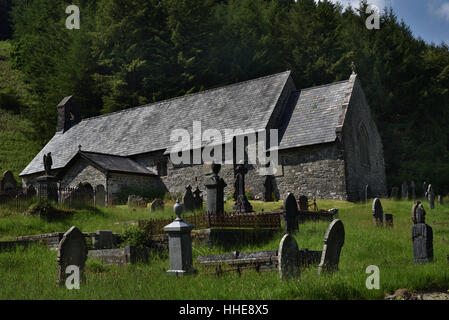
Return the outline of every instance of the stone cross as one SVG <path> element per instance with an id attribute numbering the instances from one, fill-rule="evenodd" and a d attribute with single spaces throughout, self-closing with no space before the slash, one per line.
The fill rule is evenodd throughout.
<path id="1" fill-rule="evenodd" d="M 234 211 L 243 212 L 241 213 L 253 212 L 253 209 L 247 198 L 245 190 L 245 176 L 248 172 L 248 170 L 244 164 L 238 164 L 235 171 L 236 175 L 235 176 L 235 187 L 237 191 L 237 196 L 236 201 L 233 208 Z"/>
<path id="2" fill-rule="evenodd" d="M 430 209 L 434 209 L 435 195 L 431 184 L 429 184 L 428 187 L 426 194 L 425 194 L 428 200 L 429 205 Z"/>
<path id="3" fill-rule="evenodd" d="M 190 211 L 194 211 L 195 207 L 194 196 L 192 192 L 192 188 L 189 184 L 186 188 L 186 192 L 183 199 L 183 203 L 184 209 L 186 212 Z"/>
<path id="4" fill-rule="evenodd" d="M 273 201 L 272 192 L 273 194 L 273 189 L 272 176 L 268 175 L 265 177 L 264 184 L 264 200 L 265 202 L 269 202 Z"/>
<path id="5" fill-rule="evenodd" d="M 296 277 L 300 275 L 299 262 L 298 264 L 299 256 L 299 251 L 297 243 L 293 236 L 289 234 L 285 234 L 279 244 L 278 257 L 279 261 L 278 266 L 279 275 L 281 280 Z"/>
<path id="6" fill-rule="evenodd" d="M 164 227 L 164 231 L 168 234 L 170 268 L 167 273 L 179 276 L 195 273 L 198 272 L 193 267 L 192 250 L 191 231 L 194 227 L 194 226 L 182 220 L 181 215 L 183 208 L 178 199 L 174 207 L 174 211 L 177 217 L 172 223 Z"/>
<path id="7" fill-rule="evenodd" d="M 318 274 L 320 274 L 324 271 L 334 271 L 338 269 L 339 260 L 342 246 L 344 245 L 345 237 L 345 233 L 344 226 L 341 220 L 336 219 L 331 222 L 325 234 L 324 241 L 324 245 L 321 257 L 321 261 L 318 268 Z"/>
<path id="8" fill-rule="evenodd" d="M 87 259 L 88 251 L 87 246 L 84 235 L 76 226 L 72 226 L 63 236 L 59 243 L 57 251 L 58 273 L 58 284 L 65 284 L 66 279 L 69 274 L 66 274 L 67 267 L 73 265 L 79 268 L 80 274 L 80 280 L 84 280 L 84 271 L 85 263 Z"/>
<path id="9" fill-rule="evenodd" d="M 408 185 L 406 181 L 403 181 L 402 185 L 401 186 L 401 198 L 404 199 L 408 199 Z"/>
<path id="10" fill-rule="evenodd" d="M 373 201 L 372 206 L 372 212 L 374 224 L 377 226 L 379 226 L 383 224 L 384 216 L 383 209 L 380 200 L 377 198 L 376 197 Z"/>
<path id="11" fill-rule="evenodd" d="M 298 225 L 298 210 L 296 200 L 293 194 L 292 193 L 288 193 L 288 194 L 284 201 L 283 210 L 283 214 L 285 230 L 287 234 L 290 234 L 299 230 Z"/>

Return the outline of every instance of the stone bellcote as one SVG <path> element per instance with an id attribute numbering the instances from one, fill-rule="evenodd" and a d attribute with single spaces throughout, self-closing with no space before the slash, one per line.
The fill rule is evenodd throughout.
<path id="1" fill-rule="evenodd" d="M 79 123 L 81 120 L 80 112 L 75 100 L 72 96 L 64 97 L 57 107 L 58 113 L 57 126 L 56 131 L 64 133 L 72 127 Z"/>

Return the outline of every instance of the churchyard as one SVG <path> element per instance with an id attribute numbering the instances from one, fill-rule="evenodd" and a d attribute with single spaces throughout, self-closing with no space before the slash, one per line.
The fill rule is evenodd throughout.
<path id="1" fill-rule="evenodd" d="M 274 234 L 260 242 L 252 243 L 235 243 L 231 247 L 211 246 L 194 240 L 192 245 L 193 267 L 197 272 L 189 276 L 177 277 L 167 273 L 170 263 L 168 250 L 150 250 L 147 261 L 121 265 L 108 264 L 92 257 L 88 258 L 84 269 L 85 281 L 81 283 L 79 290 L 68 290 L 65 286 L 57 284 L 58 274 L 57 250 L 51 250 L 45 245 L 33 243 L 25 247 L 19 246 L 0 252 L 0 299 L 204 299 L 381 299 L 401 288 L 416 293 L 434 292 L 447 293 L 449 286 L 449 204 L 435 203 L 435 208 L 431 210 L 428 203 L 422 200 L 426 212 L 425 221 L 433 230 L 433 261 L 425 264 L 414 263 L 411 210 L 414 201 L 406 200 L 381 199 L 384 214 L 392 214 L 394 218 L 393 227 L 376 226 L 373 222 L 372 201 L 356 203 L 333 200 L 317 200 L 318 209 L 338 208 L 338 218 L 343 222 L 345 235 L 337 271 L 318 273 L 318 263 L 300 267 L 298 276 L 281 280 L 277 268 L 259 272 L 254 268 L 237 267 L 223 264 L 221 272 L 217 273 L 217 268 L 201 264 L 197 258 L 201 256 L 228 254 L 237 251 L 241 253 L 278 250 L 281 240 L 285 234 L 285 222 L 281 218 L 281 227 Z M 73 210 L 63 219 L 47 221 L 35 216 L 26 216 L 8 213 L 0 213 L 0 241 L 13 241 L 18 236 L 56 232 L 65 232 L 74 225 L 82 232 L 95 232 L 99 230 L 111 230 L 115 235 L 137 229 L 137 220 L 162 218 L 174 219 L 173 203 L 166 202 L 164 209 L 150 212 L 148 208 L 131 208 L 120 206 Z M 322 250 L 324 235 L 331 221 L 306 221 L 298 224 L 298 231 L 290 232 L 300 249 Z M 249 201 L 255 211 L 279 210 L 283 204 L 283 200 L 275 202 Z M 372 265 L 379 267 L 379 289 L 367 289 L 366 282 L 371 273 L 366 273 L 367 267 Z M 231 211 L 235 202 L 231 200 L 224 203 L 224 211 Z M 194 214 L 184 212 L 181 217 L 186 219 Z"/>

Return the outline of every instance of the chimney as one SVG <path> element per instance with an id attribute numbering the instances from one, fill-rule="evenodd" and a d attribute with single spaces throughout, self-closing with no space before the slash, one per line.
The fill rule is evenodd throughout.
<path id="1" fill-rule="evenodd" d="M 56 131 L 64 133 L 72 127 L 79 123 L 81 120 L 79 109 L 74 98 L 72 96 L 64 97 L 57 107 L 58 113 L 57 126 Z"/>

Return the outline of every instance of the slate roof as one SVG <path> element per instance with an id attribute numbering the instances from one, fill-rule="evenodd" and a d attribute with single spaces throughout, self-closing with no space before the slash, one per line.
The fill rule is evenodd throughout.
<path id="1" fill-rule="evenodd" d="M 170 144 L 170 132 L 174 129 L 183 128 L 192 133 L 192 121 L 201 121 L 203 131 L 209 128 L 221 130 L 227 129 L 242 129 L 251 128 L 257 131 L 265 129 L 283 89 L 290 75 L 290 71 L 284 72 L 219 88 L 188 95 L 101 116 L 84 119 L 79 123 L 65 132 L 57 132 L 53 137 L 19 175 L 23 176 L 44 171 L 42 159 L 44 154 L 51 152 L 53 160 L 53 169 L 63 168 L 78 151 L 78 145 L 82 145 L 82 150 L 125 156 L 129 156 L 159 150 L 165 150 Z"/>
<path id="2" fill-rule="evenodd" d="M 280 142 L 279 149 L 284 149 L 331 142 L 335 141 L 336 137 L 336 127 L 338 126 L 344 102 L 348 91 L 351 92 L 352 89 L 350 80 L 348 80 L 326 85 L 304 89 L 295 92 L 291 95 L 289 104 L 290 104 L 289 110 L 284 114 L 279 131 Z"/>
<path id="3" fill-rule="evenodd" d="M 74 158 L 78 155 L 86 159 L 101 168 L 107 171 L 114 172 L 132 173 L 136 174 L 147 175 L 157 175 L 157 173 L 153 170 L 145 167 L 133 160 L 127 157 L 118 156 L 114 155 L 97 153 L 93 152 L 89 152 L 79 151 Z"/>

